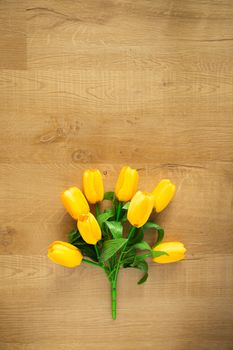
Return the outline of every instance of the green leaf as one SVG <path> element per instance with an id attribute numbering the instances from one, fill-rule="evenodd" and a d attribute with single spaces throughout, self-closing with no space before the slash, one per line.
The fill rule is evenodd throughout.
<path id="1" fill-rule="evenodd" d="M 153 229 L 157 230 L 158 234 L 157 240 L 156 241 L 154 245 L 152 246 L 154 247 L 160 243 L 163 239 L 164 235 L 164 231 L 162 227 L 157 224 L 156 224 L 153 222 L 148 221 L 142 228 L 143 230 L 144 231 L 148 229 Z"/>
<path id="2" fill-rule="evenodd" d="M 80 249 L 80 250 L 84 256 L 88 257 L 95 261 L 98 261 L 97 257 L 96 252 L 93 245 L 90 245 L 85 242 L 81 236 L 78 230 L 72 230 L 68 235 L 68 242 L 73 245 Z"/>
<path id="3" fill-rule="evenodd" d="M 145 283 L 148 278 L 149 274 L 148 276 L 148 273 L 145 273 L 141 279 L 136 283 L 139 284 L 139 285 Z"/>
<path id="4" fill-rule="evenodd" d="M 119 201 L 115 195 L 115 192 L 114 194 L 113 201 L 112 201 L 115 213 L 117 213 L 118 206 L 120 202 Z"/>
<path id="5" fill-rule="evenodd" d="M 124 255 L 122 262 L 124 268 L 129 267 L 130 267 L 131 263 L 132 265 L 135 259 L 136 254 L 136 250 L 133 248 L 132 248 L 125 254 Z"/>
<path id="6" fill-rule="evenodd" d="M 129 253 L 132 250 L 134 250 L 135 260 L 138 258 L 139 259 L 143 259 L 147 256 L 145 254 L 140 256 L 141 255 L 137 255 L 136 252 L 137 249 L 142 250 L 148 250 L 150 253 L 152 257 L 152 249 L 149 244 L 145 241 L 142 241 L 142 242 L 134 244 L 135 245 L 132 245 L 128 251 Z M 148 256 L 148 253 L 147 254 Z"/>
<path id="7" fill-rule="evenodd" d="M 122 216 L 121 221 L 122 223 L 123 221 L 123 223 L 127 221 L 127 212 Z"/>
<path id="8" fill-rule="evenodd" d="M 131 266 L 134 268 L 140 269 L 140 270 L 144 272 L 144 275 L 142 277 L 137 283 L 140 284 L 144 283 L 147 280 L 148 276 L 148 263 L 144 260 L 139 260 L 141 261 L 137 261 Z"/>
<path id="9" fill-rule="evenodd" d="M 72 244 L 79 239 L 80 235 L 78 231 L 78 230 L 75 229 L 73 230 L 72 231 L 68 233 L 68 241 L 71 245 Z"/>
<path id="10" fill-rule="evenodd" d="M 107 221 L 110 218 L 114 216 L 114 212 L 113 209 L 109 208 L 112 210 L 108 210 L 108 211 L 101 214 L 97 217 L 98 222 L 100 226 L 101 228 L 103 224 L 103 223 Z"/>
<path id="11" fill-rule="evenodd" d="M 149 257 L 156 258 L 154 257 L 158 257 L 164 255 L 169 255 L 165 252 L 161 251 L 154 252 L 155 251 L 151 250 L 148 256 L 148 252 L 147 254 L 139 255 L 135 255 L 134 262 L 140 261 L 145 259 Z"/>
<path id="12" fill-rule="evenodd" d="M 130 203 L 130 202 L 131 201 L 127 202 L 123 205 L 122 209 L 128 210 Z"/>
<path id="13" fill-rule="evenodd" d="M 115 194 L 116 193 L 112 192 L 108 191 L 110 192 L 105 192 L 104 195 L 104 200 L 113 200 Z"/>
<path id="14" fill-rule="evenodd" d="M 127 243 L 127 239 L 123 238 L 117 238 L 119 239 L 114 239 L 105 241 L 103 245 L 103 248 L 102 253 L 100 259 L 103 263 L 104 262 L 108 260 L 116 253 Z"/>
<path id="15" fill-rule="evenodd" d="M 169 254 L 163 251 L 153 251 L 152 249 L 152 256 L 153 258 L 158 257 L 163 255 L 167 255 L 168 257 Z"/>
<path id="16" fill-rule="evenodd" d="M 95 261 L 99 261 L 98 260 L 96 253 L 96 252 L 93 245 L 84 244 L 80 243 L 75 243 L 74 245 L 81 250 L 82 254 L 85 256 L 90 258 Z"/>
<path id="17" fill-rule="evenodd" d="M 144 236 L 144 233 L 142 228 L 138 229 L 137 229 L 131 237 L 128 244 L 129 246 L 133 245 L 137 243 L 139 243 L 143 240 Z"/>
<path id="18" fill-rule="evenodd" d="M 123 227 L 121 223 L 116 221 L 106 221 L 105 224 L 107 226 L 111 233 L 114 239 L 121 238 L 122 236 L 123 231 Z"/>
<path id="19" fill-rule="evenodd" d="M 151 251 L 152 249 L 149 244 L 145 241 L 142 241 L 142 242 L 134 244 L 133 247 L 136 249 L 144 250 L 148 250 Z"/>
<path id="20" fill-rule="evenodd" d="M 113 209 L 109 207 L 110 208 L 105 208 L 104 213 L 109 213 L 113 211 Z"/>

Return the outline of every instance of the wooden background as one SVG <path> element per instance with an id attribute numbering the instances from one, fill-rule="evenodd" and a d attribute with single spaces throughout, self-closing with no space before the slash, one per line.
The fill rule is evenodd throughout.
<path id="1" fill-rule="evenodd" d="M 0 350 L 100 350 L 144 350 L 155 349 L 160 350 L 233 349 L 232 249 L 233 177 L 233 0 L 34 0 L 30 1 L 0 0 L 0 98 L 1 124 L 0 129 L 1 151 L 0 312 Z M 118 317 L 115 322 L 111 320 L 109 286 L 104 274 L 88 265 L 72 270 L 56 266 L 46 258 L 47 246 L 51 241 L 64 238 L 74 224 L 60 204 L 60 192 L 70 185 L 80 185 L 82 169 L 95 166 L 101 169 L 108 190 L 113 188 L 121 165 L 126 163 L 139 168 L 141 188 L 151 190 L 160 179 L 170 177 L 177 185 L 177 193 L 173 203 L 156 219 L 166 229 L 166 240 L 181 240 L 188 248 L 187 259 L 181 263 L 164 266 L 150 263 L 150 276 L 146 285 L 138 286 L 136 282 L 141 274 L 135 270 L 121 271 L 118 288 Z M 153 241 L 153 235 L 148 233 L 148 240 Z"/>

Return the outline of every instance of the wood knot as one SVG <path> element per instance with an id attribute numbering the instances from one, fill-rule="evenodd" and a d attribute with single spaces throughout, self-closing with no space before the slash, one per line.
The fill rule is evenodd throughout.
<path id="1" fill-rule="evenodd" d="M 64 136 L 65 136 L 62 128 L 56 128 L 58 129 L 54 130 L 47 132 L 47 133 L 40 136 L 39 141 L 41 143 L 45 143 L 43 144 L 57 142 L 64 138 Z"/>
<path id="2" fill-rule="evenodd" d="M 90 151 L 79 149 L 81 150 L 77 150 L 72 153 L 72 160 L 76 163 L 87 163 L 92 161 L 92 156 L 91 152 L 88 152 Z"/>
<path id="3" fill-rule="evenodd" d="M 8 226 L 5 227 L 0 229 L 0 244 L 6 248 L 7 247 L 11 245 L 12 245 L 13 241 L 13 237 L 16 233 L 16 230 L 12 227 Z"/>

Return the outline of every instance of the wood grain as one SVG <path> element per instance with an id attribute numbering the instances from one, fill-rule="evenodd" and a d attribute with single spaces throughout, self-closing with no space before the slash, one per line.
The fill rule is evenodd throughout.
<path id="1" fill-rule="evenodd" d="M 0 2 L 0 128 L 1 150 L 0 304 L 0 350 L 72 350 L 76 349 L 167 350 L 231 350 L 233 346 L 233 301 L 232 297 L 233 273 L 232 245 L 233 208 L 233 5 L 231 0 L 162 1 L 142 0 L 88 0 L 84 1 L 42 0 L 26 1 L 6 0 Z M 60 192 L 69 185 L 80 185 L 82 171 L 89 167 L 97 167 L 102 171 L 107 191 L 113 188 L 121 165 L 127 163 L 139 169 L 141 189 L 151 190 L 160 179 L 170 177 L 177 185 L 177 194 L 171 205 L 155 219 L 166 229 L 166 240 L 181 240 L 188 248 L 187 259 L 178 264 L 163 266 L 150 263 L 150 278 L 143 287 L 136 284 L 140 273 L 131 270 L 121 271 L 118 289 L 118 317 L 115 322 L 111 320 L 109 286 L 102 272 L 87 266 L 72 270 L 56 266 L 46 259 L 47 244 L 56 239 L 66 239 L 67 232 L 75 225 L 60 203 Z M 149 243 L 155 239 L 150 231 L 147 236 Z"/>

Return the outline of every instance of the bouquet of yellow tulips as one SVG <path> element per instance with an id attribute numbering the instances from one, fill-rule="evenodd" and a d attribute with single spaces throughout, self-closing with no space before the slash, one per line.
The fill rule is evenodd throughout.
<path id="1" fill-rule="evenodd" d="M 184 258 L 186 250 L 181 242 L 162 242 L 164 235 L 163 228 L 149 219 L 153 209 L 158 213 L 165 209 L 174 196 L 176 187 L 170 180 L 166 179 L 161 180 L 152 193 L 137 191 L 138 179 L 138 171 L 125 165 L 121 170 L 115 188 L 115 192 L 105 192 L 101 173 L 98 169 L 85 170 L 83 176 L 83 186 L 84 194 L 78 187 L 72 187 L 62 193 L 62 201 L 67 211 L 77 222 L 77 227 L 68 234 L 69 243 L 55 240 L 48 248 L 48 257 L 55 263 L 71 268 L 78 266 L 83 262 L 101 268 L 106 274 L 111 286 L 112 312 L 112 318 L 116 320 L 116 291 L 118 275 L 121 268 L 136 268 L 142 271 L 143 275 L 137 283 L 143 284 L 148 278 L 148 267 L 147 258 L 151 258 L 153 262 L 163 264 L 178 261 Z M 144 239 L 144 234 L 149 228 L 157 231 L 157 238 L 152 248 Z M 101 212 L 99 203 L 104 200 L 110 201 L 112 205 Z M 95 216 L 91 213 L 89 203 L 95 205 Z"/>

